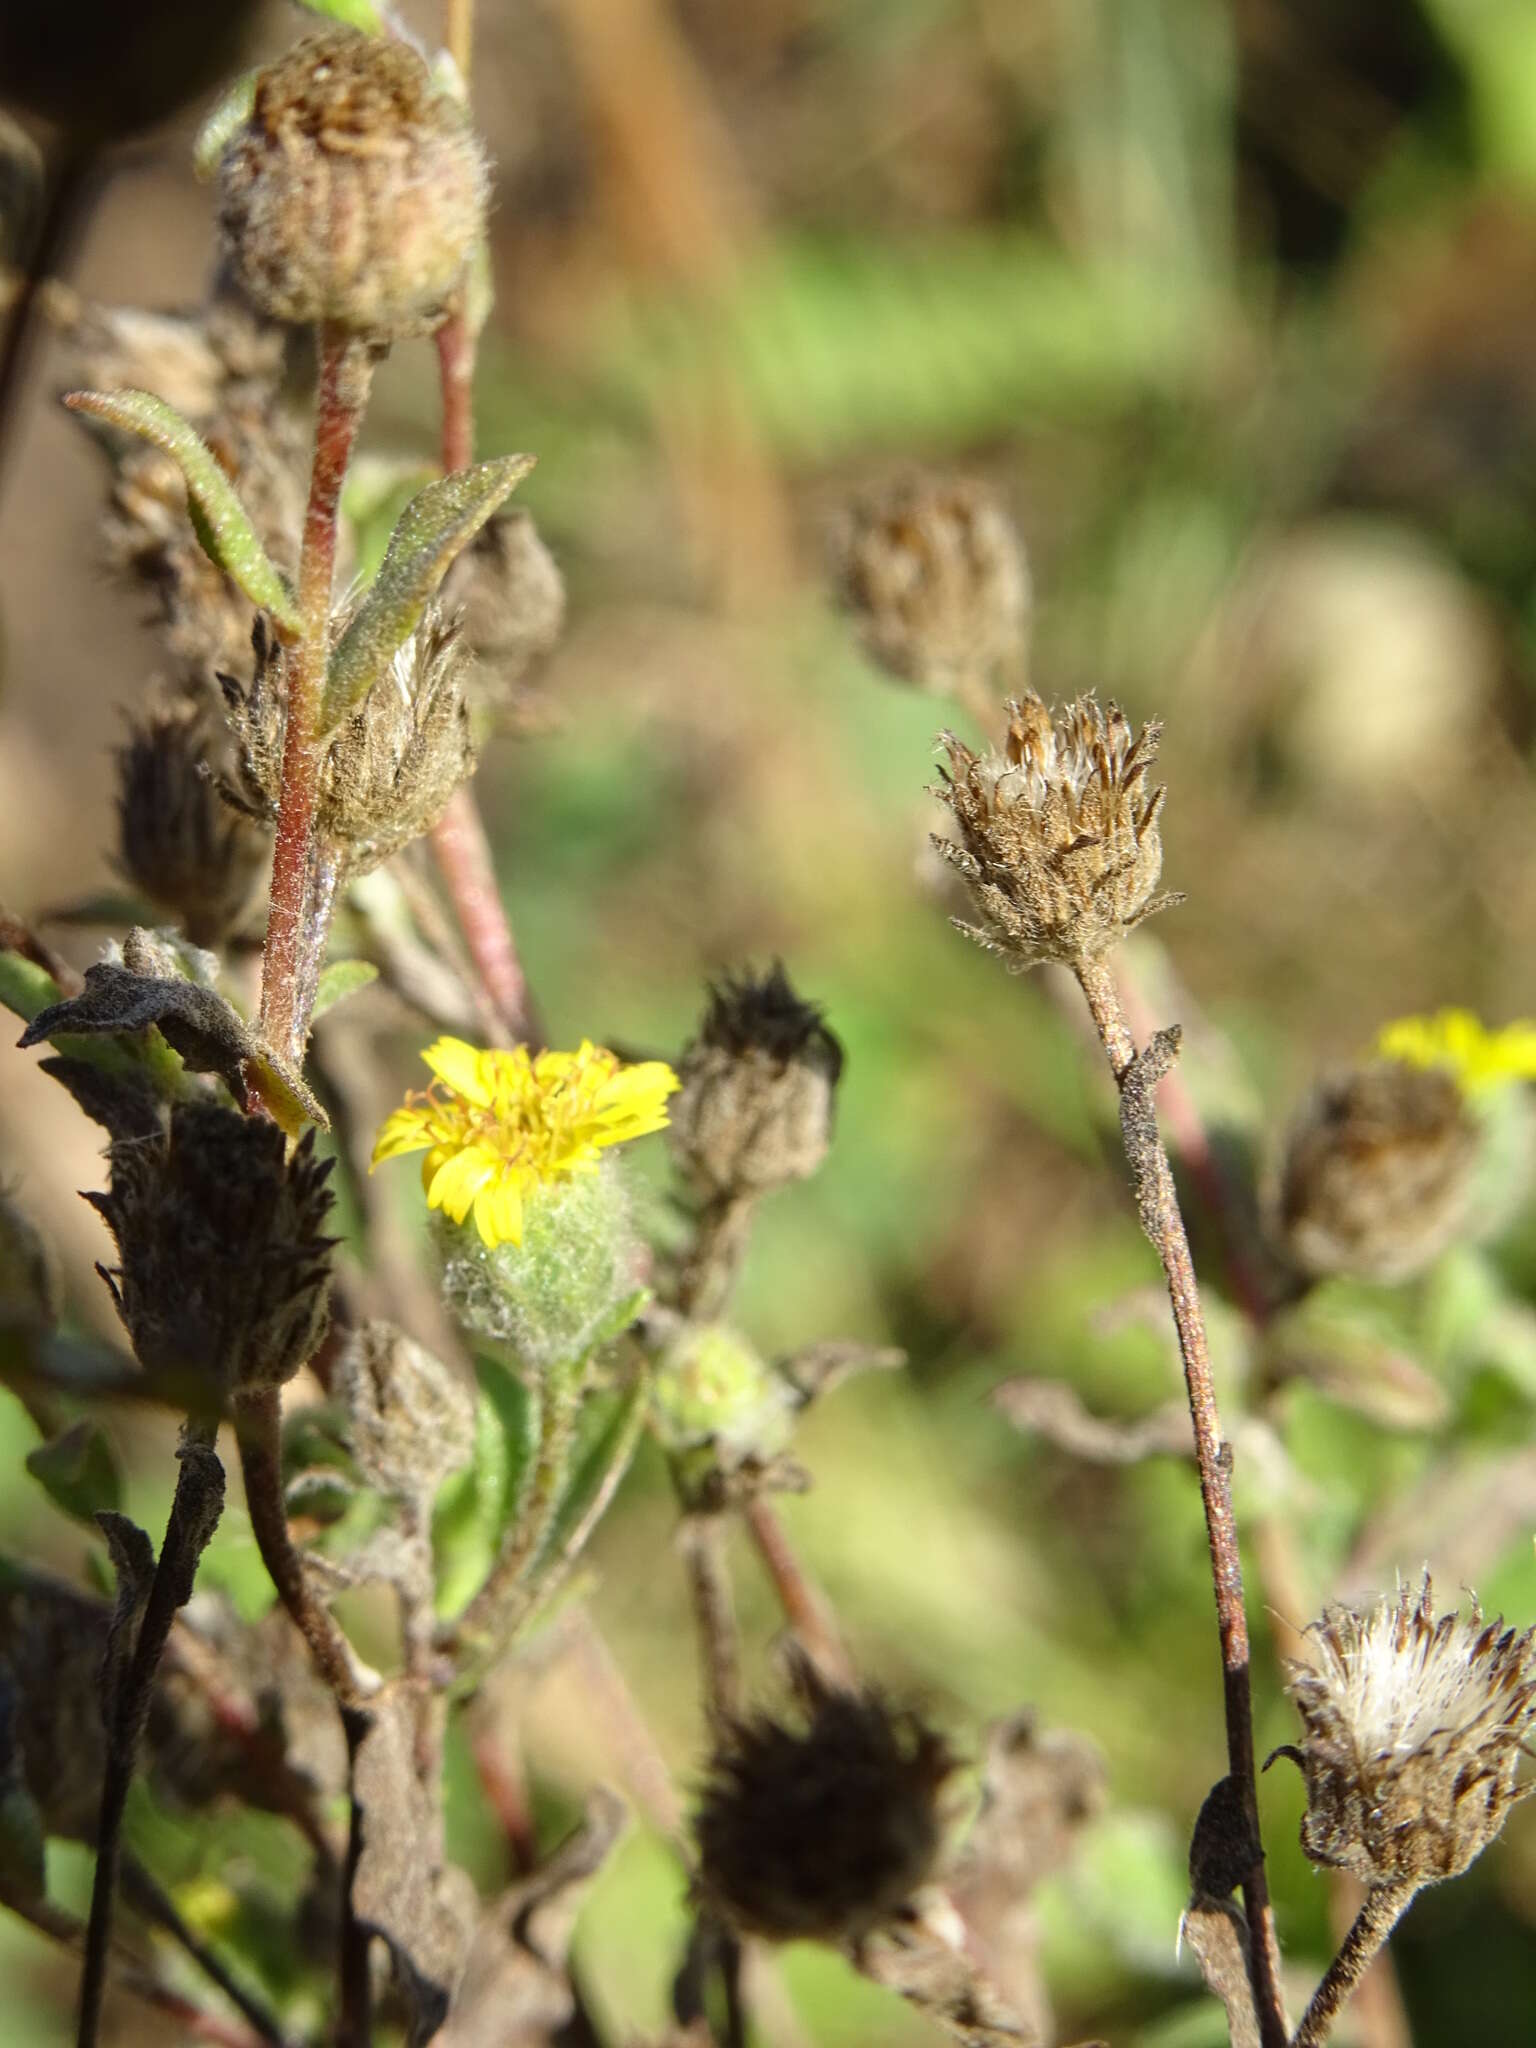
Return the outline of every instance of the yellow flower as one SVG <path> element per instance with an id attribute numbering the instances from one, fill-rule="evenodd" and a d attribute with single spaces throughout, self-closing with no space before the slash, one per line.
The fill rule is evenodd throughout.
<path id="1" fill-rule="evenodd" d="M 1428 1017 L 1415 1016 L 1396 1020 L 1381 1029 L 1375 1048 L 1379 1056 L 1420 1067 L 1439 1067 L 1448 1071 L 1468 1096 L 1517 1080 L 1536 1079 L 1536 1024 L 1524 1019 L 1497 1031 L 1489 1031 L 1472 1012 L 1461 1009 L 1444 1009 Z"/>
<path id="2" fill-rule="evenodd" d="M 522 1240 L 524 1203 L 539 1190 L 594 1167 L 602 1149 L 661 1129 L 669 1121 L 664 1101 L 680 1085 L 669 1066 L 659 1061 L 625 1066 L 611 1053 L 585 1041 L 575 1053 L 548 1051 L 531 1056 L 525 1048 L 481 1050 L 453 1037 L 441 1037 L 421 1055 L 437 1079 L 425 1092 L 413 1091 L 383 1125 L 374 1149 L 373 1163 L 425 1149 L 422 1176 L 428 1204 L 462 1224 L 473 1208 L 476 1229 L 487 1247 Z"/>

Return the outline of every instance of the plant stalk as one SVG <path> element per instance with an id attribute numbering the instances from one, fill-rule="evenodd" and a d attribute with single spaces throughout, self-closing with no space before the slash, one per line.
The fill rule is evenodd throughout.
<path id="1" fill-rule="evenodd" d="M 556 1520 L 585 1384 L 585 1360 L 548 1376 L 543 1387 L 538 1446 L 533 1476 L 527 1497 L 491 1571 L 457 1622 L 450 1624 L 448 1635 L 453 1640 L 476 1648 L 481 1641 L 498 1648 L 528 1614 L 534 1589 L 530 1584 Z"/>
<path id="2" fill-rule="evenodd" d="M 315 817 L 326 736 L 320 727 L 336 555 L 338 509 L 348 464 L 372 380 L 372 357 L 366 345 L 346 331 L 328 323 L 319 330 L 320 371 L 316 403 L 314 456 L 299 568 L 300 635 L 285 650 L 286 705 L 279 805 L 274 844 L 270 908 L 264 949 L 260 1025 L 265 1042 L 290 1063 L 301 1063 L 310 1018 L 301 990 L 313 977 L 312 955 L 324 944 L 324 932 L 315 930 L 313 895 L 316 876 Z"/>
<path id="3" fill-rule="evenodd" d="M 95 2048 L 99 2032 L 114 1909 L 122 1856 L 121 1829 L 141 1739 L 148 1719 L 156 1674 L 178 1610 L 190 1597 L 198 1561 L 218 1521 L 223 1501 L 223 1473 L 213 1449 L 217 1423 L 189 1420 L 185 1426 L 176 1488 L 165 1534 L 129 1660 L 119 1674 L 115 1695 L 103 1703 L 107 1724 L 106 1760 L 97 1832 L 96 1859 L 79 1998 L 77 2048 Z"/>
<path id="4" fill-rule="evenodd" d="M 1250 1680 L 1250 1652 L 1240 1553 L 1231 1493 L 1230 1450 L 1221 1430 L 1198 1286 L 1166 1152 L 1149 1115 L 1146 1129 L 1138 1133 L 1144 1152 L 1131 1160 L 1142 1184 L 1137 1190 L 1143 1221 L 1164 1268 L 1185 1377 L 1210 1554 L 1222 1661 L 1229 1770 L 1254 1847 L 1256 1857 L 1242 1884 L 1250 1935 L 1250 1967 L 1263 2048 L 1284 2048 L 1288 2031 L 1280 1985 L 1278 1944 L 1260 1847 Z M 1102 960 L 1080 965 L 1077 975 L 1123 1101 L 1137 1055 L 1112 972 Z"/>
<path id="5" fill-rule="evenodd" d="M 826 1681 L 842 1687 L 852 1687 L 856 1681 L 853 1666 L 839 1634 L 828 1600 L 801 1565 L 781 1520 L 769 1502 L 760 1495 L 746 1502 L 742 1516 L 772 1582 L 786 1619 L 800 1645 Z"/>
<path id="6" fill-rule="evenodd" d="M 721 1736 L 741 1716 L 743 1701 L 740 1642 L 724 1550 L 725 1524 L 720 1513 L 690 1511 L 680 1519 L 678 1534 L 698 1639 L 706 1718 L 712 1732 Z"/>
<path id="7" fill-rule="evenodd" d="M 1341 2010 L 1417 1892 L 1417 1884 L 1406 1882 L 1371 1888 L 1335 1958 L 1315 1992 L 1290 2048 L 1320 2048 Z"/>

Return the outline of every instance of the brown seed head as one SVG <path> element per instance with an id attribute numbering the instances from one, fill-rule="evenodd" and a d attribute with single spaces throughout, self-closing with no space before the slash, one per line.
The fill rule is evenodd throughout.
<path id="1" fill-rule="evenodd" d="M 330 1249 L 336 1241 L 322 1233 L 333 1200 L 326 1185 L 332 1162 L 315 1158 L 310 1130 L 288 1158 L 283 1132 L 274 1124 L 210 1103 L 180 1103 L 173 1109 L 167 1134 L 113 1144 L 111 1191 L 86 1197 L 107 1221 L 117 1244 L 120 1266 L 105 1278 L 145 1369 L 183 1380 L 199 1379 L 229 1393 L 277 1386 L 293 1376 L 316 1349 L 329 1321 Z"/>
<path id="2" fill-rule="evenodd" d="M 1453 1241 L 1469 1216 L 1479 1145 L 1479 1128 L 1455 1080 L 1443 1070 L 1387 1060 L 1353 1070 L 1320 1083 L 1295 1121 L 1287 1140 L 1276 1207 L 1279 1235 L 1294 1266 L 1312 1278 L 1344 1273 L 1385 1281 L 1400 1281 L 1423 1269 Z"/>
<path id="3" fill-rule="evenodd" d="M 799 999 L 779 962 L 764 976 L 724 980 L 714 987 L 699 1033 L 677 1063 L 682 1088 L 672 1106 L 668 1140 L 678 1164 L 702 1193 L 709 1197 L 761 1193 L 814 1174 L 825 1158 L 831 1139 L 836 1090 L 843 1064 L 842 1046 L 822 1021 L 821 1009 Z"/>
<path id="4" fill-rule="evenodd" d="M 442 323 L 480 233 L 488 182 L 483 155 L 459 105 L 435 87 L 423 59 L 398 38 L 331 32 L 302 41 L 259 76 L 251 116 L 230 142 L 221 162 L 221 225 L 234 274 L 258 307 L 292 324 L 331 321 L 380 342 L 431 332 Z"/>
<path id="5" fill-rule="evenodd" d="M 266 834 L 223 802 L 210 774 L 210 736 L 203 712 L 184 700 L 157 705 L 131 725 L 127 742 L 117 750 L 118 863 L 124 874 L 156 904 L 176 915 L 194 945 L 216 948 L 244 925 L 253 907 L 270 851 Z"/>
<path id="6" fill-rule="evenodd" d="M 918 476 L 905 479 L 852 512 L 840 537 L 837 577 L 840 598 L 853 615 L 866 651 L 894 676 L 940 694 L 989 677 L 999 668 L 1018 661 L 1024 647 L 1031 601 L 1029 572 L 1023 546 L 1008 513 L 992 492 L 971 480 Z"/>
<path id="7" fill-rule="evenodd" d="M 566 593 L 561 571 L 525 509 L 510 509 L 495 516 L 453 561 L 441 587 L 441 605 L 448 617 L 458 613 L 460 629 L 474 659 L 466 685 L 476 721 L 515 726 L 528 718 L 533 675 L 559 639 L 565 617 Z"/>
<path id="8" fill-rule="evenodd" d="M 321 771 L 316 831 L 338 854 L 344 876 L 369 872 L 436 824 L 454 790 L 474 771 L 476 750 L 465 694 L 467 659 L 462 639 L 438 606 L 433 604 L 383 674 L 333 735 Z M 248 689 L 222 675 L 228 720 L 239 754 L 239 778 L 224 788 L 227 797 L 252 817 L 274 819 L 280 787 L 286 701 L 283 649 L 258 620 L 253 679 Z M 338 632 L 347 622 L 343 611 L 334 624 Z"/>
<path id="9" fill-rule="evenodd" d="M 366 1482 L 396 1500 L 430 1504 L 441 1480 L 470 1461 L 474 1439 L 475 1411 L 473 1394 L 462 1376 L 392 1325 L 376 1320 L 353 1332 L 338 1358 L 333 1388 L 347 1409 L 349 1445 Z"/>
<path id="10" fill-rule="evenodd" d="M 1364 1610 L 1332 1605 L 1313 1626 L 1319 1652 L 1314 1666 L 1292 1664 L 1289 1691 L 1301 1714 L 1306 1735 L 1297 1755 L 1306 1777 L 1308 1805 L 1301 1842 L 1313 1862 L 1347 1870 L 1368 1885 L 1429 1882 L 1460 1874 L 1498 1834 L 1511 1805 L 1525 1794 L 1517 1784 L 1518 1762 L 1536 1719 L 1536 1631 L 1504 1630 L 1501 1619 L 1485 1625 L 1475 1601 L 1467 1617 L 1454 1611 L 1435 1620 L 1429 1574 L 1417 1594 L 1408 1587 Z"/>
<path id="11" fill-rule="evenodd" d="M 935 848 L 967 881 L 983 924 L 958 927 L 1019 972 L 1048 959 L 1076 966 L 1100 957 L 1145 918 L 1183 899 L 1176 894 L 1154 894 L 1163 862 L 1158 821 L 1165 791 L 1146 789 L 1146 774 L 1156 756 L 1161 727 L 1155 720 L 1136 732 L 1114 704 L 1104 711 L 1092 697 L 1080 698 L 1054 716 L 1034 692 L 1008 702 L 1010 721 L 1001 750 L 978 755 L 951 734 L 943 736 L 950 766 L 933 793 L 953 811 L 960 838 L 934 837 Z"/>
<path id="12" fill-rule="evenodd" d="M 895 1913 L 928 1876 L 940 1850 L 944 1823 L 942 1791 L 956 1764 L 945 1743 L 913 1713 L 894 1710 L 878 1693 L 831 1688 L 804 1662 L 796 1671 L 799 1714 L 783 1721 L 762 1715 L 735 1724 L 714 1753 L 695 1824 L 699 1853 L 698 1892 L 729 1924 L 778 1940 L 812 1938 L 834 1943 L 856 1941 Z"/>

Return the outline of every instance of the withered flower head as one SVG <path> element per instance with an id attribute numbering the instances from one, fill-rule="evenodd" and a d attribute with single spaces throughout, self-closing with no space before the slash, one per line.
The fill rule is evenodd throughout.
<path id="1" fill-rule="evenodd" d="M 472 710 L 489 723 L 515 723 L 527 711 L 530 681 L 538 665 L 556 644 L 564 623 L 566 596 L 562 573 L 526 509 L 512 508 L 495 515 L 451 564 L 441 588 L 441 605 L 448 617 L 457 614 L 463 638 L 475 659 L 467 681 Z"/>
<path id="2" fill-rule="evenodd" d="M 440 326 L 479 236 L 486 194 L 485 161 L 460 105 L 436 87 L 421 56 L 397 38 L 336 31 L 304 39 L 258 77 L 251 116 L 231 140 L 220 163 L 221 225 L 234 273 L 258 307 L 291 323 L 332 322 L 382 343 Z"/>
<path id="3" fill-rule="evenodd" d="M 855 1941 L 895 1913 L 926 1880 L 939 1853 L 944 1826 L 941 1793 L 956 1764 L 944 1741 L 912 1712 L 894 1710 L 878 1693 L 833 1688 L 803 1661 L 794 1674 L 799 1713 L 787 1721 L 759 1715 L 731 1726 L 713 1754 L 695 1825 L 699 1854 L 698 1890 L 702 1898 L 736 1928 L 781 1940 L 812 1938 L 832 1943 Z"/>
<path id="4" fill-rule="evenodd" d="M 363 1477 L 382 1492 L 400 1501 L 430 1501 L 443 1477 L 469 1463 L 474 1445 L 475 1410 L 473 1393 L 465 1378 L 401 1331 L 382 1321 L 371 1321 L 353 1333 L 338 1358 L 333 1384 L 347 1410 L 349 1443 Z"/>
<path id="5" fill-rule="evenodd" d="M 131 725 L 126 743 L 117 750 L 118 863 L 124 874 L 156 904 L 177 915 L 193 944 L 214 948 L 240 929 L 250 912 L 269 857 L 267 836 L 223 802 L 209 772 L 209 731 L 200 709 L 180 700 L 155 706 Z"/>
<path id="6" fill-rule="evenodd" d="M 1407 1587 L 1364 1610 L 1332 1605 L 1312 1627 L 1320 1650 L 1315 1668 L 1294 1664 L 1288 1689 L 1306 1728 L 1300 1751 L 1288 1750 L 1305 1772 L 1308 1804 L 1300 1839 L 1312 1861 L 1347 1870 L 1368 1885 L 1430 1882 L 1461 1873 L 1499 1833 L 1510 1807 L 1528 1790 L 1517 1785 L 1518 1760 L 1536 1722 L 1536 1631 L 1505 1630 L 1501 1619 L 1485 1625 L 1475 1601 L 1468 1616 L 1453 1611 L 1436 1620 L 1428 1573 L 1418 1593 Z"/>
<path id="7" fill-rule="evenodd" d="M 954 813 L 960 838 L 934 837 L 935 848 L 967 881 L 983 922 L 980 928 L 957 921 L 957 927 L 1020 972 L 1045 960 L 1080 966 L 1101 957 L 1142 920 L 1183 899 L 1177 894 L 1155 894 L 1162 861 L 1159 821 L 1165 790 L 1146 788 L 1146 774 L 1156 756 L 1162 725 L 1150 721 L 1136 735 L 1116 705 L 1103 710 L 1092 696 L 1078 699 L 1053 717 L 1038 694 L 1008 701 L 1010 720 L 1001 750 L 977 754 L 949 733 L 943 738 L 950 765 L 933 792 Z"/>
<path id="8" fill-rule="evenodd" d="M 831 1139 L 836 1089 L 844 1061 L 840 1043 L 823 1022 L 821 1009 L 797 996 L 781 964 L 777 962 L 766 976 L 725 979 L 713 987 L 698 1036 L 686 1049 L 677 1067 L 682 1087 L 672 1108 L 669 1141 L 677 1162 L 701 1192 L 710 1197 L 761 1193 L 812 1175 L 824 1161 Z"/>
<path id="9" fill-rule="evenodd" d="M 1312 1278 L 1344 1273 L 1387 1282 L 1406 1279 L 1424 1268 L 1452 1243 L 1469 1216 L 1479 1147 L 1478 1124 L 1454 1078 L 1443 1070 L 1383 1060 L 1322 1081 L 1299 1114 L 1287 1138 L 1276 1204 L 1276 1222 L 1284 1248 L 1296 1268 Z"/>
<path id="10" fill-rule="evenodd" d="M 941 694 L 987 677 L 1022 654 L 1030 609 L 1030 578 L 1023 546 L 1006 510 L 992 492 L 972 480 L 910 476 L 853 511 L 841 536 L 837 571 L 840 598 L 853 615 L 867 653 L 895 676 Z"/>
<path id="11" fill-rule="evenodd" d="M 317 835 L 335 850 L 345 876 L 369 872 L 436 824 L 456 787 L 474 771 L 476 752 L 465 696 L 466 651 L 457 630 L 433 604 L 388 667 L 334 734 L 322 765 L 317 813 Z M 248 689 L 222 675 L 228 721 L 240 755 L 239 782 L 224 791 L 238 807 L 258 819 L 276 817 L 287 701 L 283 650 L 258 620 L 253 680 Z M 344 610 L 335 621 L 338 632 L 347 623 Z"/>
<path id="12" fill-rule="evenodd" d="M 180 1103 L 173 1108 L 167 1134 L 112 1145 L 110 1192 L 88 1196 L 114 1233 L 120 1264 L 107 1279 L 136 1353 L 147 1370 L 182 1380 L 203 1380 L 232 1393 L 276 1386 L 293 1376 L 316 1349 L 329 1320 L 330 1250 L 336 1240 L 323 1234 L 332 1199 L 326 1184 L 333 1162 L 315 1158 L 309 1130 L 290 1156 L 279 1127 L 213 1103 Z"/>

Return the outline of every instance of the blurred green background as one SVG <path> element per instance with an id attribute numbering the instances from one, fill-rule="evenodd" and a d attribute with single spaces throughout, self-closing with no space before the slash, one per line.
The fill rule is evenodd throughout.
<path id="1" fill-rule="evenodd" d="M 482 0 L 475 99 L 497 160 L 496 285 L 478 403 L 481 447 L 539 454 L 523 494 L 569 578 L 570 629 L 545 679 L 542 730 L 491 750 L 478 781 L 510 910 L 553 1036 L 672 1051 L 689 1035 L 707 973 L 780 954 L 848 1048 L 836 1146 L 819 1179 L 764 1206 L 739 1311 L 765 1351 L 844 1334 L 907 1347 L 909 1370 L 854 1384 L 814 1412 L 797 1445 L 818 1484 L 782 1510 L 870 1674 L 922 1700 L 973 1754 L 985 1719 L 1025 1702 L 1103 1745 L 1112 1804 L 1038 1903 L 1059 2039 L 1200 2048 L 1225 2032 L 1174 1943 L 1190 1820 L 1223 1763 L 1217 1657 L 1196 1481 L 1181 1463 L 1092 1468 L 1012 1430 L 986 1398 L 1010 1374 L 1066 1378 L 1097 1413 L 1139 1415 L 1177 1392 L 1177 1371 L 1115 1150 L 1107 1083 L 1049 977 L 1014 981 L 953 933 L 926 848 L 934 731 L 959 715 L 865 666 L 825 597 L 828 526 L 849 495 L 917 461 L 985 476 L 1014 509 L 1037 582 L 1033 679 L 1052 698 L 1090 688 L 1165 723 L 1165 880 L 1189 899 L 1129 950 L 1153 1017 L 1186 1023 L 1184 1080 L 1234 1153 L 1260 1177 L 1287 1112 L 1319 1069 L 1360 1052 L 1386 1018 L 1456 1001 L 1496 1023 L 1536 1011 L 1536 813 L 1530 769 L 1536 673 L 1536 11 L 1506 0 Z M 1295 1625 L 1264 1530 L 1289 1529 L 1293 1590 L 1309 1600 L 1432 1567 L 1523 1623 L 1536 1618 L 1536 1223 L 1527 1204 L 1494 1247 L 1463 1248 L 1412 1287 L 1337 1298 L 1335 1320 L 1422 1369 L 1442 1392 L 1403 1415 L 1298 1378 L 1260 1440 L 1233 1421 L 1248 1528 L 1260 1754 L 1296 1732 L 1279 1688 L 1270 1605 Z M 154 669 L 155 650 L 93 566 L 97 471 L 54 412 L 47 352 L 30 375 L 1 508 L 0 889 L 29 912 L 104 879 L 114 713 Z M 1393 1944 L 1411 2033 L 1419 2048 L 1526 2042 L 1536 2004 L 1536 1822 L 1521 1813 L 1474 1875 L 1420 1901 Z M 684 1790 L 701 1757 L 692 1650 L 664 1468 L 644 1453 L 596 1544 L 593 1611 Z M 80 290 L 155 303 L 196 297 L 209 259 L 208 195 L 190 182 L 185 121 L 119 161 L 72 261 Z M 686 1923 L 680 1874 L 657 1837 L 638 1829 L 600 1882 L 577 1945 L 585 1990 L 617 2041 L 660 2026 Z M 97 1181 L 91 1134 L 22 1057 L 6 1055 L 0 1123 L 7 1175 L 61 1250 L 75 1318 L 107 1326 L 89 1264 L 106 1242 L 71 1190 Z M 926 2029 L 832 1958 L 794 1949 L 763 2025 L 775 2047 L 926 2041 Z M 531 1780 L 552 1828 L 613 1761 L 611 1732 L 577 1676 L 552 1674 L 525 1700 Z M 246 1889 L 279 1915 L 296 1852 L 272 1822 L 197 1841 L 146 1805 L 139 1821 L 167 1880 Z M 1331 1951 L 1328 1890 L 1296 1847 L 1299 1781 L 1279 1766 L 1261 1791 L 1282 1938 L 1302 1996 Z M 56 2039 L 71 1977 L 29 1937 L 0 1925 L 9 2042 Z M 380 454 L 432 447 L 431 352 L 402 348 L 388 368 L 365 441 Z M 0 1540 L 78 1573 L 83 1537 L 19 1479 L 0 1496 Z M 1233 1417 L 1241 1412 L 1249 1343 L 1204 1231 L 1214 1345 Z M 457 1748 L 455 1846 L 489 1884 L 504 1856 Z M 149 1505 L 165 1491 L 164 1433 L 128 1416 L 112 1424 Z M 744 1548 L 737 1580 L 760 1681 L 777 1617 Z M 413 1082 L 413 1033 L 380 1002 L 394 1079 Z M 18 1471 L 31 1425 L 0 1396 L 0 1454 Z M 279 48 L 299 17 L 274 6 L 257 47 Z M 86 1856 L 58 1858 L 59 1891 L 87 1882 Z"/>

